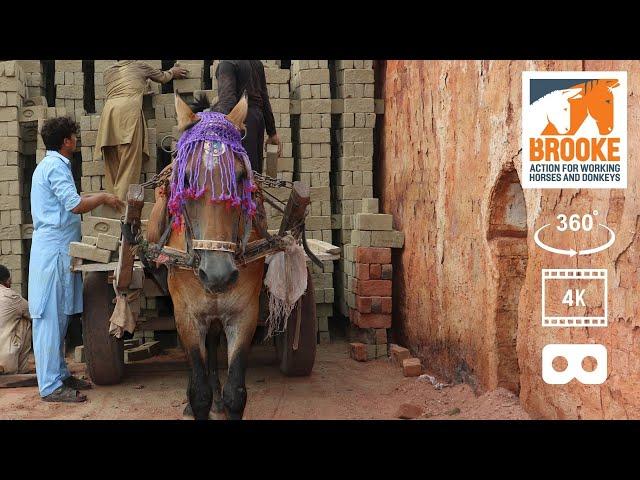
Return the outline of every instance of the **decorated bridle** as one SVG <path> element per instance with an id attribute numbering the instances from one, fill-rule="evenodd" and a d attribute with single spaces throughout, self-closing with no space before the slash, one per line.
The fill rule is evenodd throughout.
<path id="1" fill-rule="evenodd" d="M 242 253 L 246 248 L 256 210 L 256 204 L 252 195 L 259 189 L 254 182 L 250 161 L 242 143 L 242 138 L 237 128 L 223 114 L 215 112 L 200 112 L 200 120 L 183 133 L 177 144 L 177 152 L 170 181 L 170 194 L 168 206 L 172 230 L 184 230 L 188 252 L 201 250 L 225 252 L 233 254 Z M 186 207 L 186 201 L 201 198 L 207 191 L 208 186 L 211 192 L 210 201 L 225 204 L 227 208 L 238 208 L 242 211 L 239 220 L 234 226 L 234 232 L 231 240 L 196 239 L 193 226 Z M 246 175 L 239 182 L 236 175 L 235 160 L 236 156 L 242 160 Z M 244 225 L 242 238 L 238 238 L 240 223 Z M 218 181 L 214 174 L 217 168 L 220 173 Z"/>

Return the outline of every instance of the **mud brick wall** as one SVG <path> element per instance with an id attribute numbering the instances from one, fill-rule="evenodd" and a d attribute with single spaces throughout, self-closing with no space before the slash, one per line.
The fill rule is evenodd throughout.
<path id="1" fill-rule="evenodd" d="M 24 180 L 24 144 L 20 135 L 19 120 L 19 113 L 27 93 L 26 82 L 26 74 L 16 61 L 0 62 L 0 263 L 10 270 L 12 278 L 12 288 L 22 295 L 26 295 L 25 260 L 21 229 L 24 214 L 23 193 L 22 187 Z"/>
<path id="2" fill-rule="evenodd" d="M 45 94 L 45 90 L 43 68 L 40 60 L 19 60 L 18 62 L 26 75 L 26 84 L 27 88 L 26 97 L 32 98 L 42 96 Z"/>
<path id="3" fill-rule="evenodd" d="M 176 64 L 188 70 L 187 77 L 183 79 L 177 79 L 173 80 L 173 86 L 174 92 L 178 91 L 179 93 L 184 94 L 191 93 L 191 94 L 197 90 L 202 90 L 204 87 L 203 81 L 204 75 L 204 60 L 177 60 Z"/>
<path id="4" fill-rule="evenodd" d="M 477 385 L 479 392 L 518 380 L 521 404 L 533 417 L 582 419 L 640 418 L 640 304 L 638 300 L 638 272 L 640 268 L 640 191 L 640 137 L 638 133 L 640 106 L 635 100 L 640 90 L 640 63 L 636 61 L 387 61 L 383 76 L 385 104 L 380 170 L 381 206 L 394 216 L 394 225 L 406 233 L 405 249 L 394 260 L 394 331 L 400 340 L 440 374 Z M 558 71 L 628 71 L 628 189 L 573 189 L 525 190 L 520 187 L 521 155 L 521 73 L 533 70 Z M 608 328 L 542 328 L 541 323 L 541 268 L 600 268 L 608 270 L 609 292 Z M 604 252 L 589 256 L 561 257 L 536 247 L 532 232 L 560 214 L 588 213 L 598 209 L 598 220 L 616 232 L 616 242 Z M 547 385 L 542 378 L 541 352 L 545 345 L 555 343 L 598 343 L 608 350 L 608 378 L 602 385 L 585 385 L 575 380 L 565 385 Z M 582 248 L 604 244 L 608 239 L 604 228 L 593 229 L 588 235 L 564 235 L 554 231 L 544 242 L 561 249 Z M 518 223 L 525 226 L 526 239 L 492 234 L 497 212 L 517 212 Z M 423 287 L 415 288 L 417 277 Z"/>
<path id="5" fill-rule="evenodd" d="M 86 113 L 84 109 L 84 75 L 82 67 L 82 60 L 55 60 L 55 105 L 57 107 L 65 107 L 67 114 L 76 120 Z"/>

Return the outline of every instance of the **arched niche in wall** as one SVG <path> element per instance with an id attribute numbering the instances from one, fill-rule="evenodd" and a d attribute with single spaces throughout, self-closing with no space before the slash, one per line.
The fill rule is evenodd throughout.
<path id="1" fill-rule="evenodd" d="M 524 195 L 514 164 L 508 164 L 502 171 L 497 180 L 490 199 L 489 215 L 490 219 L 487 234 L 494 262 L 498 271 L 497 300 L 494 315 L 496 338 L 495 347 L 497 351 L 497 370 L 498 385 L 518 394 L 520 389 L 520 373 L 516 349 L 518 318 L 518 305 L 521 289 L 524 282 L 528 256 L 527 249 L 527 216 Z"/>

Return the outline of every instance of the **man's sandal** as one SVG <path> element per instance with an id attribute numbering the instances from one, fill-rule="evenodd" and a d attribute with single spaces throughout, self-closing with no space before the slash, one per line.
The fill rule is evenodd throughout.
<path id="1" fill-rule="evenodd" d="M 57 389 L 49 395 L 42 398 L 43 401 L 48 402 L 57 402 L 74 403 L 78 403 L 86 401 L 87 397 L 76 390 L 67 387 L 63 385 Z"/>
<path id="2" fill-rule="evenodd" d="M 73 376 L 71 376 L 63 380 L 63 383 L 66 387 L 77 390 L 86 390 L 91 389 L 93 385 L 91 383 Z"/>

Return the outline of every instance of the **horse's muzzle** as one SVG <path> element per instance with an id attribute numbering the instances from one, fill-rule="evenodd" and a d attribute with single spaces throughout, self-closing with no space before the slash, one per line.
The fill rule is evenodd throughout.
<path id="1" fill-rule="evenodd" d="M 198 270 L 198 276 L 205 290 L 210 293 L 223 293 L 233 286 L 238 281 L 239 273 L 232 254 L 221 252 L 206 251 L 202 253 Z"/>

